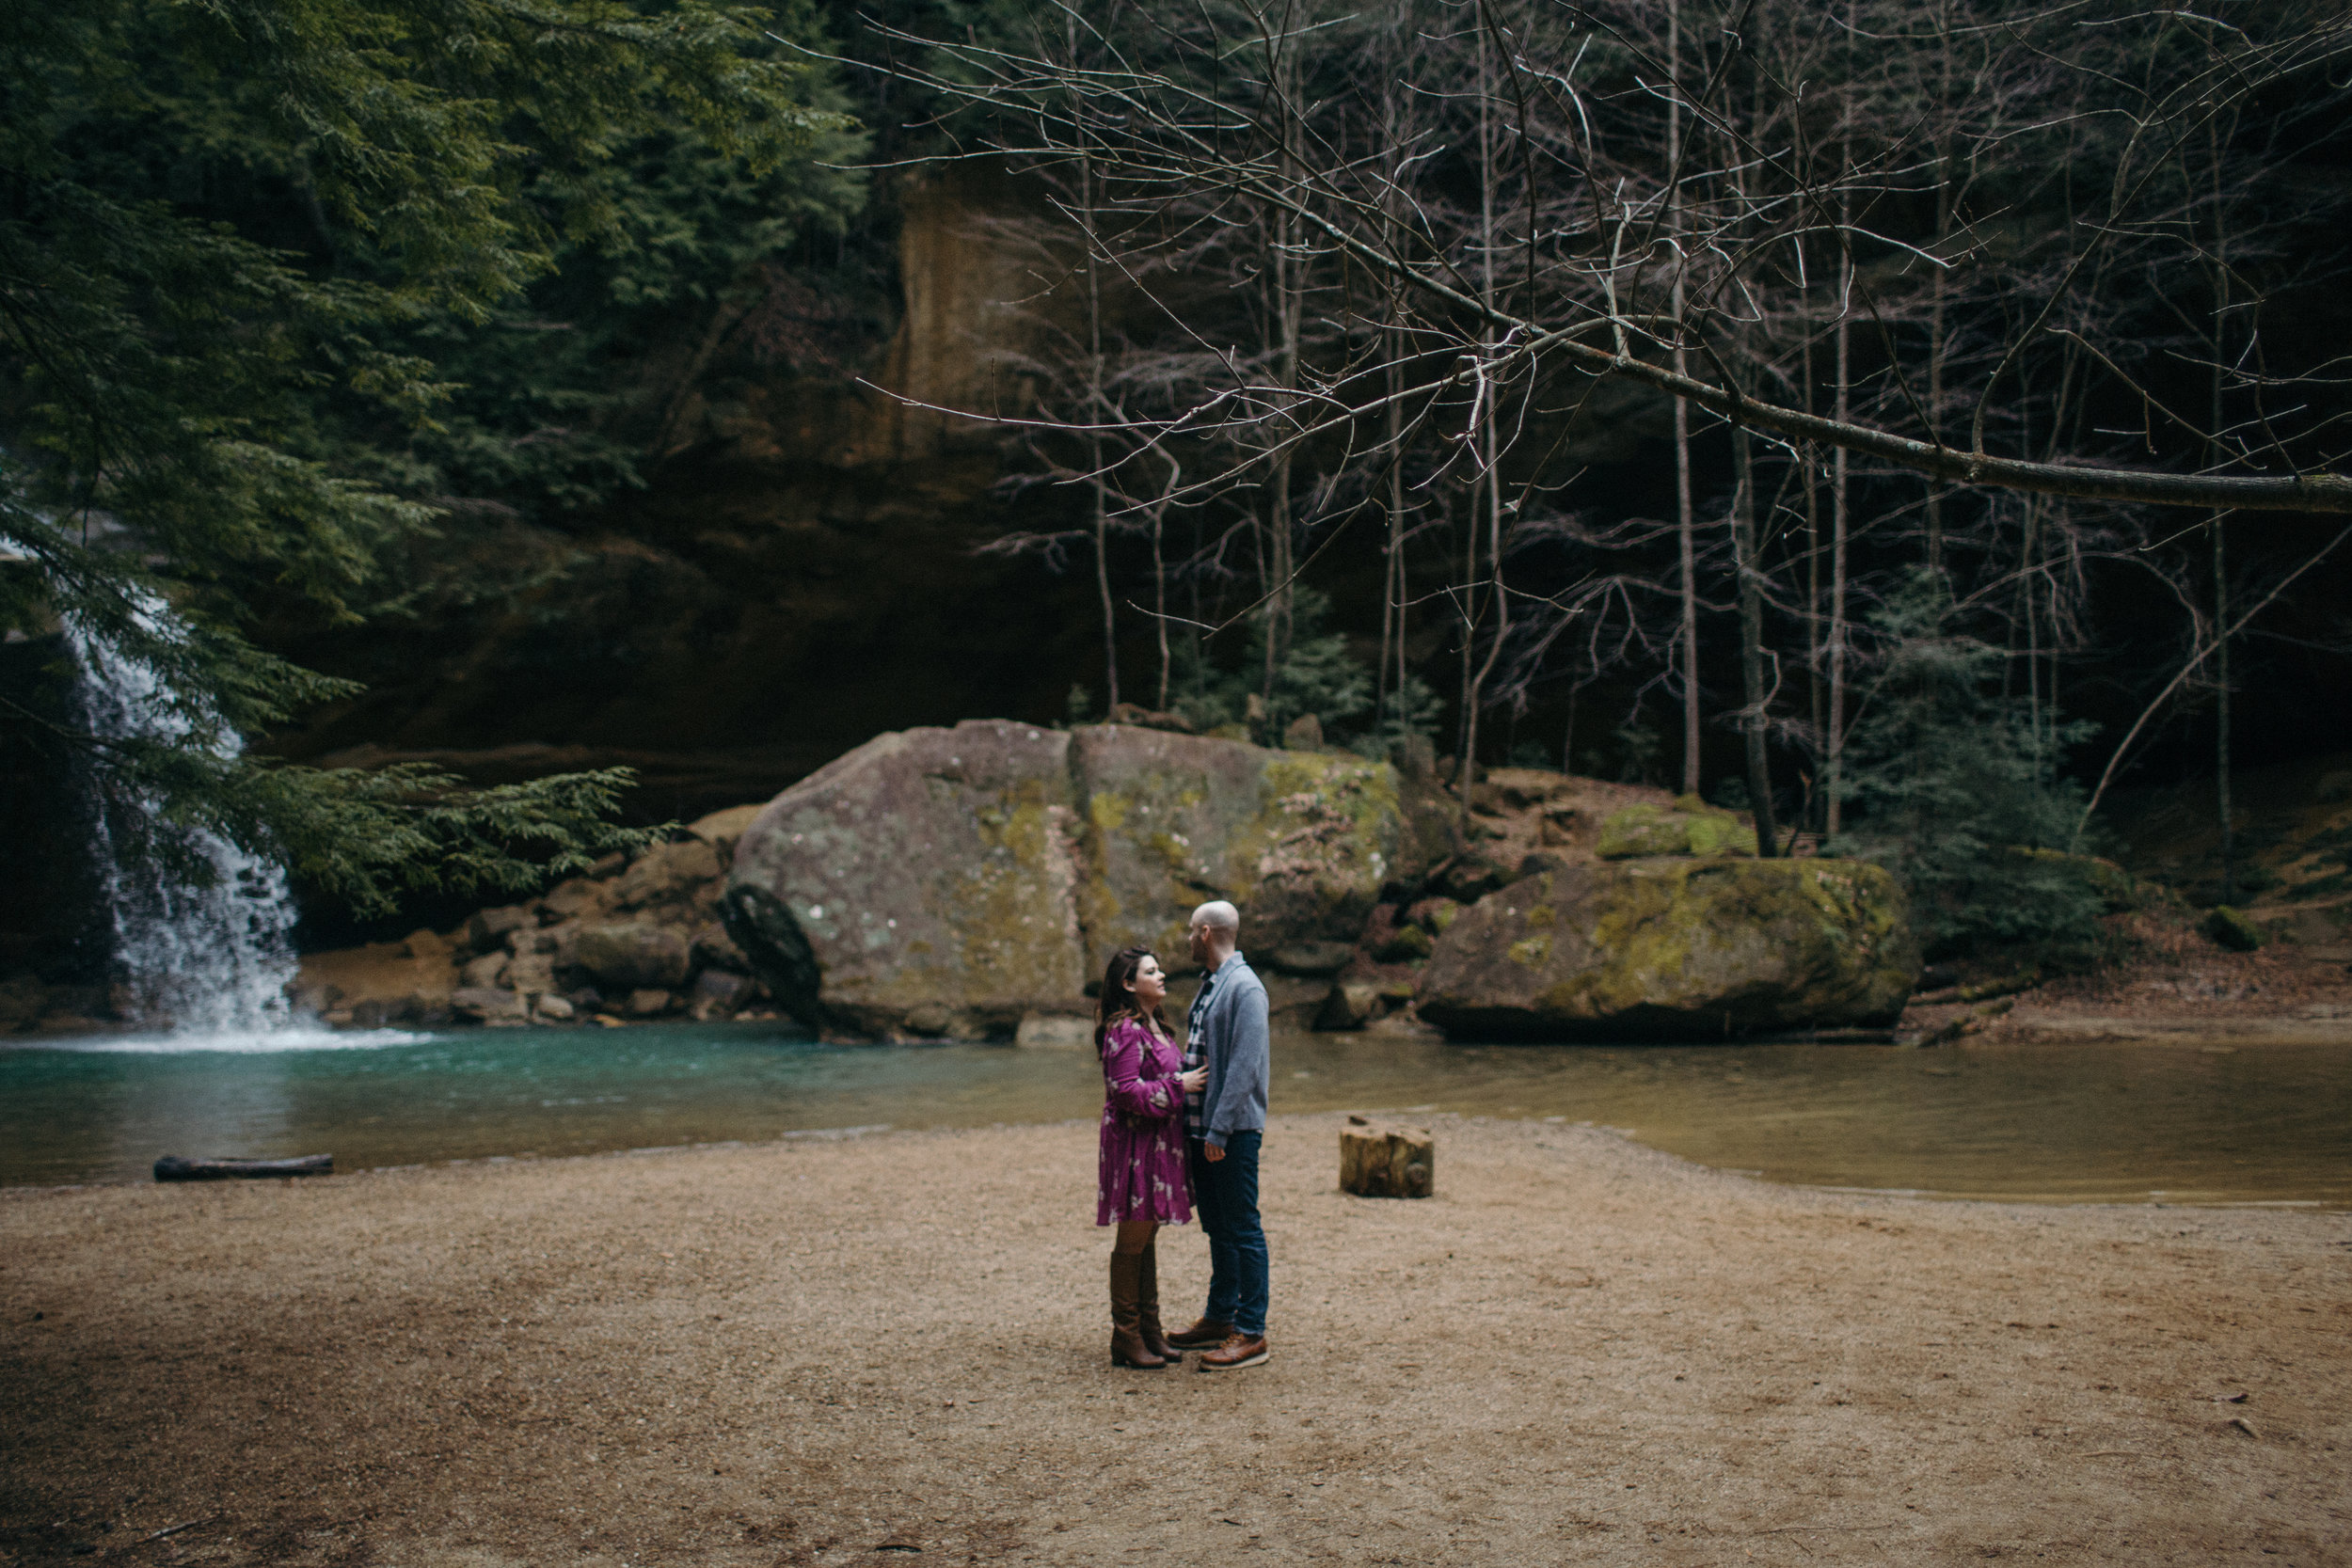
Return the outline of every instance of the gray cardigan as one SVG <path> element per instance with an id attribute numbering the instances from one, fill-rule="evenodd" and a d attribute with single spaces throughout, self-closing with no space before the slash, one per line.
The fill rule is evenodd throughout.
<path id="1" fill-rule="evenodd" d="M 1200 1050 L 1208 1072 L 1204 1101 L 1204 1140 L 1222 1148 L 1235 1132 L 1264 1129 L 1270 1066 L 1268 997 L 1263 984 L 1237 951 L 1212 978 L 1215 988 L 1201 1021 Z"/>

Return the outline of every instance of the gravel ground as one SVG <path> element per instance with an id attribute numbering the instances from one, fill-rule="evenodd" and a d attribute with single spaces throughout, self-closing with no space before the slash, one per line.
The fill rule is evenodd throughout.
<path id="1" fill-rule="evenodd" d="M 1422 1203 L 1353 1199 L 1334 1191 L 1337 1117 L 1279 1118 L 1269 1132 L 1264 1199 L 1276 1263 L 1272 1362 L 1238 1374 L 1112 1372 L 1106 1361 L 1103 1236 L 1090 1226 L 1093 1128 L 1063 1125 L 407 1169 L 304 1182 L 1 1193 L 0 1562 L 439 1564 L 1113 1563 L 1152 1558 L 1375 1563 L 2257 1562 L 2352 1562 L 2352 1216 L 2302 1212 L 1995 1206 L 1788 1190 L 1690 1166 L 1592 1128 L 1438 1119 L 1439 1196 Z M 1198 1302 L 1206 1253 L 1189 1227 L 1162 1247 L 1179 1322 Z"/>

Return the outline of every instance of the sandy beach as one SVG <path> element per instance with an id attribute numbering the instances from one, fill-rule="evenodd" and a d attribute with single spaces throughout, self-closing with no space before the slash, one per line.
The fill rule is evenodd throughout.
<path id="1" fill-rule="evenodd" d="M 1421 1203 L 1355 1199 L 1335 1191 L 1337 1117 L 1278 1118 L 1268 1137 L 1264 1204 L 1275 1254 L 1274 1360 L 1240 1374 L 1112 1372 L 1104 1357 L 1104 1240 L 1090 1224 L 1091 1124 L 901 1134 L 386 1171 L 304 1182 L 0 1193 L 7 1344 L 0 1561 L 424 1565 L 1203 1560 L 1656 1563 L 2352 1561 L 2352 1215 L 2279 1211 L 1996 1206 L 1790 1190 L 1692 1166 L 1589 1127 L 1438 1118 L 1438 1196 Z M 1188 1227 L 1163 1246 L 1180 1316 L 1206 1277 L 1203 1244 Z"/>

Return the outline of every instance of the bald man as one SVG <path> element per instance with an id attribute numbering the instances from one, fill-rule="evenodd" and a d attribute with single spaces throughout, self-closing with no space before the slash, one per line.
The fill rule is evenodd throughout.
<path id="1" fill-rule="evenodd" d="M 1237 949 L 1239 916 L 1232 903 L 1218 900 L 1201 904 L 1193 913 L 1188 929 L 1189 952 L 1207 975 L 1188 1015 L 1184 1069 L 1207 1068 L 1204 1088 L 1187 1098 L 1188 1149 L 1197 1212 L 1210 1246 L 1212 1276 L 1206 1307 L 1200 1322 L 1168 1338 L 1178 1350 L 1202 1350 L 1202 1370 L 1239 1370 L 1267 1360 L 1268 1253 L 1258 1209 L 1258 1171 L 1269 1078 L 1269 1021 L 1266 990 Z"/>

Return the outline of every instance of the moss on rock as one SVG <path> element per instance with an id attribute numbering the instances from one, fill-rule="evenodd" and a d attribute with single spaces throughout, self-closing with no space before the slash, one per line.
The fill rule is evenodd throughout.
<path id="1" fill-rule="evenodd" d="M 1596 853 L 1604 860 L 1671 856 L 1720 857 L 1728 855 L 1754 856 L 1756 847 L 1755 831 L 1729 813 L 1708 807 L 1695 796 L 1680 797 L 1673 811 L 1648 802 L 1633 804 L 1609 816 L 1601 825 Z"/>
<path id="2" fill-rule="evenodd" d="M 910 1019 L 932 1032 L 1009 1036 L 1025 1013 L 1080 1005 L 1085 958 L 1079 937 L 1067 735 L 996 720 L 882 736 L 779 795 L 742 834 L 723 908 L 728 931 L 784 1005 L 808 1022 L 876 1035 L 911 1032 Z"/>
<path id="3" fill-rule="evenodd" d="M 1915 981 L 1920 962 L 1902 889 L 1887 872 L 1864 863 L 1834 860 L 1716 861 L 1652 859 L 1546 871 L 1490 895 L 1461 916 L 1438 942 L 1421 986 L 1420 1015 L 1459 1039 L 1713 1039 L 1787 1028 L 1886 1023 L 1898 1016 Z"/>
<path id="4" fill-rule="evenodd" d="M 2205 934 L 2222 947 L 2234 952 L 2252 952 L 2263 946 L 2264 935 L 2260 927 L 2243 913 L 2232 906 L 2217 906 L 2208 913 L 2203 924 Z"/>
<path id="5" fill-rule="evenodd" d="M 1222 739 L 1103 725 L 1073 732 L 1072 768 L 1076 791 L 1087 802 L 1083 857 L 1088 878 L 1078 898 L 1089 952 L 1097 959 L 1133 942 L 1181 953 L 1184 918 L 1199 901 L 1226 897 L 1244 911 L 1244 947 L 1263 951 L 1301 942 L 1354 940 L 1387 879 L 1420 876 L 1453 848 L 1450 814 L 1432 789 L 1401 778 L 1393 767 L 1342 753 L 1279 752 Z"/>

